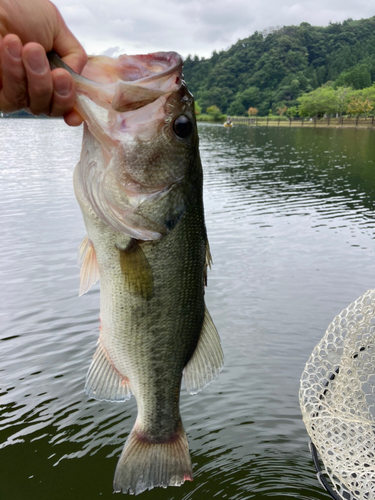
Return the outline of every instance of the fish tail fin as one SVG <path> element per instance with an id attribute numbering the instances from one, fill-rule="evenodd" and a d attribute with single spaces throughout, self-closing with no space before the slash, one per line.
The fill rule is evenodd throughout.
<path id="1" fill-rule="evenodd" d="M 165 442 L 156 443 L 149 440 L 137 430 L 137 422 L 126 442 L 116 468 L 114 479 L 114 491 L 123 493 L 138 494 L 148 489 L 150 490 L 155 487 L 179 486 L 187 480 L 192 481 L 193 479 L 192 468 L 187 438 L 181 422 L 179 430 Z"/>

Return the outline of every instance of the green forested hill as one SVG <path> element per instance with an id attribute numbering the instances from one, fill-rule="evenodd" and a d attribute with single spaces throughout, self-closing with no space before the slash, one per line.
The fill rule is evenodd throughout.
<path id="1" fill-rule="evenodd" d="M 332 23 L 326 27 L 315 27 L 306 22 L 302 23 L 298 26 L 288 26 L 265 33 L 255 32 L 252 36 L 239 41 L 226 51 L 216 52 L 208 59 L 188 56 L 185 62 L 184 71 L 186 82 L 203 110 L 212 105 L 216 105 L 225 113 L 233 115 L 242 115 L 251 107 L 256 107 L 261 115 L 267 115 L 271 109 L 275 112 L 279 107 L 296 105 L 298 97 L 328 82 L 333 82 L 337 86 L 351 86 L 354 90 L 370 86 L 375 79 L 375 16 L 357 21 L 349 19 L 341 23 Z"/>

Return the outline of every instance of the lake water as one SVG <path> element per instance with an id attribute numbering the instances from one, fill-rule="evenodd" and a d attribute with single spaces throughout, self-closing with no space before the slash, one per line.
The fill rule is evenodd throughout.
<path id="1" fill-rule="evenodd" d="M 327 499 L 316 478 L 298 405 L 299 378 L 306 362 L 333 317 L 369 288 L 374 288 L 375 133 L 369 130 L 248 128 L 239 126 L 229 130 L 219 126 L 201 124 L 200 128 L 201 152 L 204 167 L 206 220 L 214 264 L 208 278 L 207 304 L 221 336 L 226 360 L 221 375 L 197 396 L 182 393 L 181 412 L 189 440 L 195 479 L 179 488 L 157 489 L 142 494 L 142 499 L 254 499 L 272 498 Z M 60 120 L 5 120 L 0 120 L 0 451 L 0 499 L 5 500 L 71 500 L 112 499 L 112 480 L 118 456 L 136 417 L 135 398 L 121 405 L 89 400 L 84 392 L 85 377 L 98 337 L 99 284 L 78 299 L 77 247 L 86 233 L 72 187 L 72 173 L 80 152 L 81 130 L 69 128 Z"/>

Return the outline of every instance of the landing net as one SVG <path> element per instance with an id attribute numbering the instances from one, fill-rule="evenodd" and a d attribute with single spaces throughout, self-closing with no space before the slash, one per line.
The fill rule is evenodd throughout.
<path id="1" fill-rule="evenodd" d="M 314 349 L 302 373 L 299 397 L 303 420 L 311 439 L 315 465 L 318 467 L 318 456 L 324 464 L 324 468 L 318 475 L 325 474 L 332 484 L 331 493 L 324 478 L 321 482 L 334 498 L 349 500 L 375 500 L 375 290 L 369 290 L 335 317 L 322 339 Z"/>

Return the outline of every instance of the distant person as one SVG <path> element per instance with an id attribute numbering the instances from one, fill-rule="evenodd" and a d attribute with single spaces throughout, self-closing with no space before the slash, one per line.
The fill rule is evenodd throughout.
<path id="1" fill-rule="evenodd" d="M 46 55 L 47 51 L 55 50 L 65 62 L 77 72 L 81 72 L 87 61 L 87 56 L 82 46 L 67 27 L 56 6 L 47 0 L 0 0 L 0 111 L 8 113 L 27 108 L 34 114 L 45 114 L 49 116 L 63 116 L 67 124 L 73 126 L 80 125 L 83 120 L 77 112 L 72 111 L 75 100 L 75 92 L 72 76 L 66 71 L 62 69 L 55 69 L 51 71 Z"/>
<path id="2" fill-rule="evenodd" d="M 232 121 L 231 123 L 231 117 L 229 116 L 227 116 L 227 122 L 226 120 L 227 125 L 231 125 Z"/>

